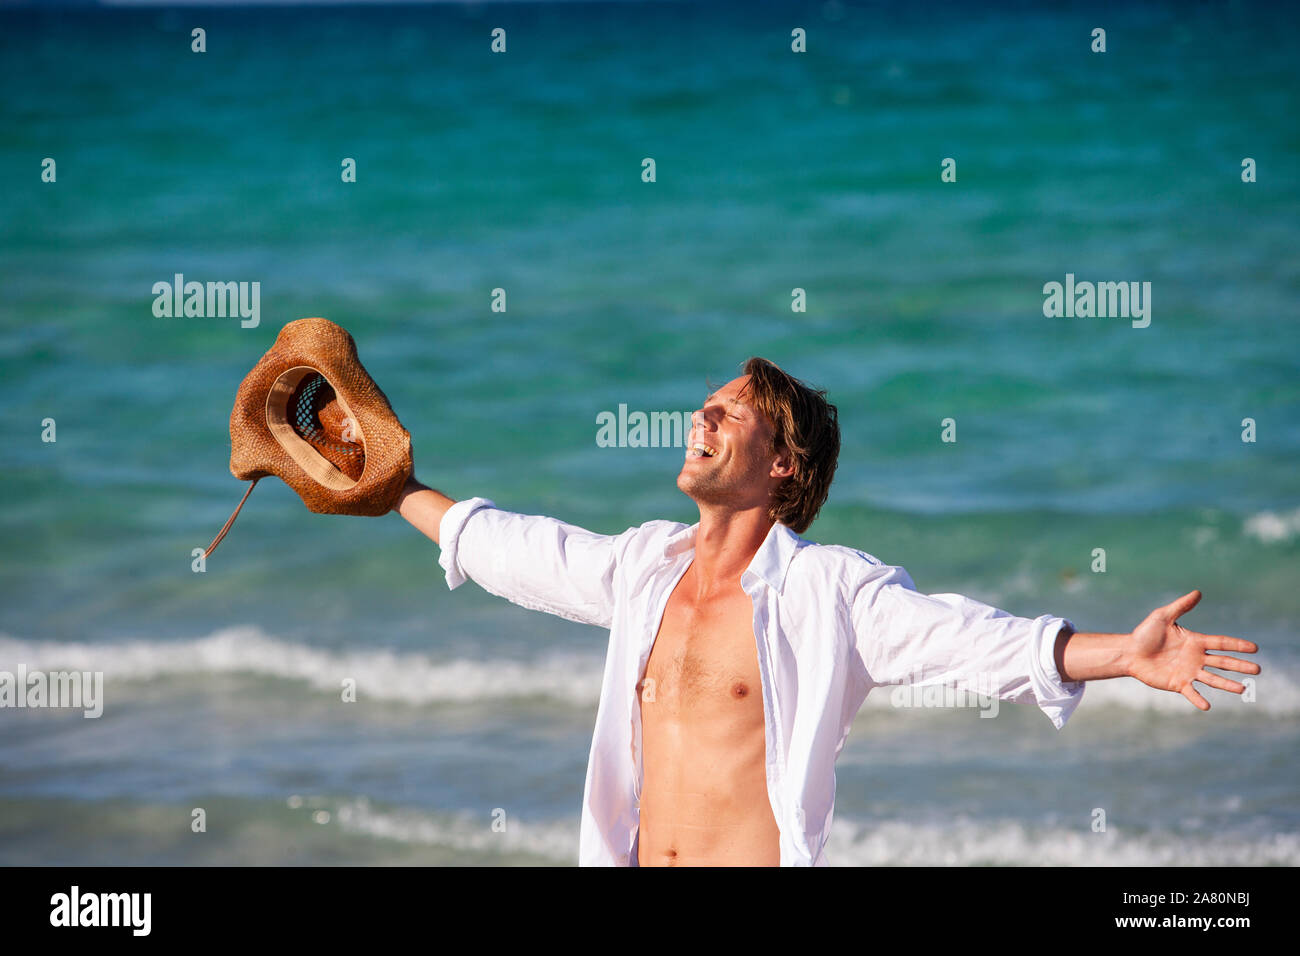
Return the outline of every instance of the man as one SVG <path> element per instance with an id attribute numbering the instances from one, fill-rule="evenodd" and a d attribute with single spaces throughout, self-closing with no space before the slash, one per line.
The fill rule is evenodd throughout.
<path id="1" fill-rule="evenodd" d="M 1209 710 L 1193 681 L 1241 694 L 1245 687 L 1205 668 L 1259 674 L 1259 666 L 1215 651 L 1256 652 L 1249 640 L 1187 631 L 1175 622 L 1200 600 L 1196 590 L 1154 611 L 1130 634 L 1079 633 L 1060 617 L 1019 618 L 959 595 L 918 593 L 906 571 L 851 548 L 817 545 L 801 538 L 827 497 L 840 446 L 836 410 L 825 397 L 764 359 L 750 358 L 740 376 L 709 396 L 695 414 L 678 485 L 700 508 L 697 526 L 654 520 L 616 536 L 601 536 L 550 518 L 504 513 L 483 497 L 457 502 L 411 479 L 395 510 L 442 547 L 441 562 L 451 589 L 469 579 L 516 604 L 611 629 L 585 788 L 579 854 L 582 865 L 823 865 L 834 800 L 834 763 L 866 694 L 875 686 L 903 683 L 946 687 L 1039 706 L 1059 730 L 1077 705 L 1086 681 L 1129 676 Z"/>

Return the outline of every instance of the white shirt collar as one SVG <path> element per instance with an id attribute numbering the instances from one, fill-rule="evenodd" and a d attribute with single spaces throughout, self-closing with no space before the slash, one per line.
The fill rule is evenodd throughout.
<path id="1" fill-rule="evenodd" d="M 808 543 L 787 526 L 778 522 L 773 524 L 747 568 L 745 575 L 752 575 L 763 581 L 778 593 L 782 591 L 790 563 L 799 548 Z M 672 535 L 665 543 L 663 551 L 665 559 L 669 560 L 694 549 L 694 543 L 699 526 L 698 522 Z"/>

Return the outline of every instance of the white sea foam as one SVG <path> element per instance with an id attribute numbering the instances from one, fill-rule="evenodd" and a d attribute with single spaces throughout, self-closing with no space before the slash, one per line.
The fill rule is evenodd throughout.
<path id="1" fill-rule="evenodd" d="M 1273 544 L 1293 540 L 1300 532 L 1300 507 L 1288 512 L 1264 511 L 1251 516 L 1243 524 L 1242 533 L 1267 544 Z"/>
<path id="2" fill-rule="evenodd" d="M 576 706 L 595 706 L 599 695 L 604 660 L 596 654 L 544 653 L 533 659 L 441 659 L 427 654 L 372 650 L 333 651 L 276 639 L 255 628 L 231 628 L 202 638 L 172 641 L 134 641 L 104 644 L 22 640 L 0 634 L 0 670 L 12 670 L 21 662 L 31 669 L 64 669 L 104 671 L 106 681 L 150 682 L 186 675 L 243 674 L 301 682 L 318 689 L 337 692 L 344 677 L 353 678 L 366 698 L 419 705 L 542 697 Z M 1286 716 L 1300 715 L 1300 665 L 1271 660 L 1255 681 L 1255 702 L 1211 688 L 1200 688 L 1218 714 Z M 1129 679 L 1089 683 L 1079 713 L 1111 708 L 1173 714 L 1189 714 L 1193 707 L 1180 695 L 1158 692 Z M 880 687 L 869 695 L 863 710 L 890 709 L 890 687 Z"/>
<path id="3" fill-rule="evenodd" d="M 1247 836 L 1220 832 L 1205 836 L 1162 830 L 1135 832 L 1111 822 L 1105 832 L 1093 832 L 1087 827 L 1034 826 L 1014 821 L 977 821 L 963 818 L 943 823 L 867 822 L 835 818 L 826 853 L 832 865 L 849 866 L 915 865 L 956 866 L 987 865 L 1082 866 L 1247 866 L 1300 864 L 1300 833 L 1277 833 Z"/>
<path id="4" fill-rule="evenodd" d="M 960 866 L 983 865 L 1059 866 L 1247 866 L 1300 864 L 1300 833 L 1217 834 L 1211 839 L 1168 830 L 1131 831 L 1112 822 L 1105 833 L 1095 833 L 1088 826 L 1030 825 L 1018 821 L 959 818 L 947 822 L 867 821 L 837 816 L 825 853 L 832 866 Z M 478 816 L 462 814 L 437 814 L 405 809 L 376 809 L 363 799 L 340 804 L 333 815 L 338 825 L 347 831 L 402 843 L 446 847 L 472 854 L 498 852 L 508 854 L 526 853 L 561 863 L 577 862 L 579 824 L 576 813 L 571 820 L 525 821 L 506 817 L 504 829 L 494 831 L 489 810 Z"/>
<path id="5" fill-rule="evenodd" d="M 508 813 L 494 816 L 489 808 L 476 817 L 465 814 L 434 814 L 406 809 L 376 810 L 364 798 L 339 805 L 333 817 L 343 830 L 401 843 L 445 847 L 470 853 L 531 854 L 562 863 L 576 863 L 578 858 L 578 821 L 529 821 L 517 819 Z"/>
<path id="6" fill-rule="evenodd" d="M 0 635 L 0 670 L 23 661 L 31 669 L 61 662 L 58 666 L 103 671 L 107 680 L 154 681 L 177 676 L 215 674 L 246 674 L 299 682 L 336 693 L 344 677 L 356 679 L 358 691 L 369 698 L 417 704 L 537 697 L 547 697 L 577 705 L 594 704 L 598 699 L 602 667 L 602 659 L 590 655 L 548 654 L 533 660 L 438 660 L 429 655 L 378 650 L 332 651 L 275 639 L 254 628 L 231 628 L 197 639 L 173 641 L 136 641 L 106 644 L 23 641 Z"/>

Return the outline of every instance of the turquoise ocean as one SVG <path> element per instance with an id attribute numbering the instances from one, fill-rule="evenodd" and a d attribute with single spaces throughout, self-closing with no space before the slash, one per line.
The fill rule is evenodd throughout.
<path id="1" fill-rule="evenodd" d="M 884 691 L 867 700 L 839 761 L 832 864 L 1300 864 L 1300 126 L 1300 37 L 1293 8 L 1271 4 L 830 4 L 569 3 L 190 7 L 6 6 L 0 10 L 0 412 L 6 459 L 0 508 L 0 669 L 103 671 L 105 712 L 0 708 L 0 864 L 572 864 L 606 633 L 511 606 L 471 585 L 449 593 L 433 545 L 399 519 L 314 516 L 283 483 L 263 481 L 204 573 L 190 567 L 245 489 L 229 472 L 229 414 L 236 386 L 289 320 L 321 315 L 344 325 L 413 437 L 418 477 L 444 491 L 613 533 L 654 518 L 696 520 L 674 483 L 682 448 L 602 447 L 595 440 L 602 411 L 688 411 L 756 354 L 829 391 L 844 430 L 837 480 L 809 539 L 853 546 L 908 569 L 921 591 L 962 593 L 1020 615 L 1061 614 L 1084 630 L 1129 631 L 1153 608 L 1200 587 L 1188 627 L 1256 640 L 1263 669 L 1250 701 L 1207 688 L 1210 713 L 1127 680 L 1092 684 L 1063 732 L 1034 708 L 1005 705 L 996 721 L 968 709 L 892 708 Z M 1045 317 L 1044 284 L 1075 280 L 1150 282 L 1148 327 L 1121 317 Z M 153 286 L 180 274 L 188 281 L 259 282 L 260 319 L 155 316 Z M 341 679 L 356 680 L 357 702 L 340 701 Z M 807 53 L 790 51 L 794 28 L 806 30 Z"/>

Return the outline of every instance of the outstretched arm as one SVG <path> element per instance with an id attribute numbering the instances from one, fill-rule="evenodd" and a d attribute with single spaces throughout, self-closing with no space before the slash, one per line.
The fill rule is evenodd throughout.
<path id="1" fill-rule="evenodd" d="M 455 501 L 441 493 L 422 484 L 412 475 L 408 480 L 394 508 L 403 518 L 436 543 L 439 543 L 439 529 L 442 518 Z"/>
<path id="2" fill-rule="evenodd" d="M 961 594 L 925 594 L 917 591 L 909 574 L 900 566 L 884 565 L 865 555 L 862 560 L 850 560 L 839 572 L 857 579 L 850 604 L 855 647 L 855 670 L 863 693 L 878 685 L 942 686 L 1021 704 L 1036 704 L 1059 730 L 1081 702 L 1085 684 L 1062 680 L 1052 659 L 1059 635 L 1070 627 L 1066 618 L 1045 614 L 1032 619 L 1019 617 Z"/>
<path id="3" fill-rule="evenodd" d="M 1079 633 L 1063 628 L 1056 641 L 1055 662 L 1061 679 L 1067 681 L 1085 681 L 1127 676 L 1133 677 L 1154 688 L 1179 693 L 1204 712 L 1210 709 L 1210 703 L 1192 686 L 1194 682 L 1240 694 L 1245 685 L 1208 671 L 1207 667 L 1250 674 L 1260 674 L 1261 667 L 1255 663 L 1211 652 L 1226 651 L 1253 653 L 1259 649 L 1253 642 L 1231 636 L 1202 634 L 1182 627 L 1176 620 L 1199 602 L 1202 592 L 1194 590 L 1165 606 L 1156 609 L 1130 634 Z"/>
<path id="4" fill-rule="evenodd" d="M 410 478 L 394 509 L 408 522 L 440 546 L 439 564 L 445 571 L 448 588 L 454 589 L 471 579 L 485 590 L 523 607 L 550 613 L 567 619 L 609 628 L 615 601 L 615 573 L 622 547 L 641 530 L 630 529 L 619 536 L 600 535 L 546 516 L 518 514 L 497 509 L 492 501 L 479 497 L 457 501 Z"/>

